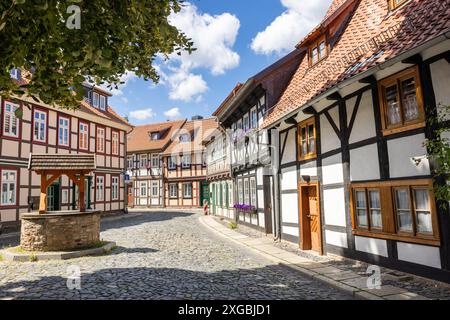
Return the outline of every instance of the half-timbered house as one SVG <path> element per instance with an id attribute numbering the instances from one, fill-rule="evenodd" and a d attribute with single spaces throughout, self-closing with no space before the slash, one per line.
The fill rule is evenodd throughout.
<path id="1" fill-rule="evenodd" d="M 279 180 L 281 204 L 275 209 L 278 223 L 277 236 L 298 243 L 301 249 L 342 255 L 448 281 L 450 273 L 450 223 L 448 205 L 436 202 L 432 189 L 434 164 L 429 159 L 424 142 L 433 136 L 435 127 L 427 120 L 434 116 L 442 105 L 450 105 L 450 1 L 446 0 L 334 0 L 323 21 L 298 44 L 300 64 L 285 92 L 262 124 L 265 129 L 277 128 L 279 133 L 279 151 L 281 163 L 274 178 Z"/>

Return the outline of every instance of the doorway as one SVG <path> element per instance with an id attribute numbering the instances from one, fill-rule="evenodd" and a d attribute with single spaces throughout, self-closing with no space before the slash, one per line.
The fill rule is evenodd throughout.
<path id="1" fill-rule="evenodd" d="M 321 231 L 320 202 L 319 195 L 319 187 L 318 183 L 311 183 L 307 184 L 299 184 L 299 210 L 300 232 L 300 249 L 305 250 L 312 250 L 317 252 L 322 255 L 323 251 Z"/>
<path id="2" fill-rule="evenodd" d="M 272 195 L 273 185 L 272 176 L 270 176 L 264 175 L 263 180 L 264 205 L 264 216 L 265 230 L 266 234 L 272 234 Z"/>
<path id="3" fill-rule="evenodd" d="M 47 211 L 59 211 L 60 209 L 60 182 L 58 181 L 49 186 L 47 190 Z"/>

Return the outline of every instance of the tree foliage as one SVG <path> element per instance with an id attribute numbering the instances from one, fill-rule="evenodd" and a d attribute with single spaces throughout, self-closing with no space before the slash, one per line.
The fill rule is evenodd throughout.
<path id="1" fill-rule="evenodd" d="M 74 108 L 82 97 L 82 84 L 89 75 L 93 83 L 98 84 L 108 83 L 114 88 L 121 83 L 120 77 L 128 71 L 132 71 L 146 80 L 158 81 L 159 77 L 153 65 L 156 55 L 166 56 L 175 52 L 179 54 L 183 51 L 193 52 L 193 44 L 187 37 L 168 22 L 169 14 L 180 11 L 183 0 L 19 0 L 1 0 L 0 8 L 0 95 L 5 96 L 24 93 L 11 79 L 9 72 L 12 68 L 22 68 L 26 70 L 34 70 L 32 80 L 27 87 L 26 93 L 47 103 Z M 72 9 L 75 4 L 80 10 L 80 29 L 69 28 L 66 23 L 73 13 Z"/>
<path id="2" fill-rule="evenodd" d="M 434 188 L 434 192 L 437 199 L 447 203 L 450 201 L 450 129 L 449 125 L 450 117 L 450 106 L 439 106 L 439 114 L 433 117 L 428 120 L 430 126 L 435 128 L 434 137 L 425 142 L 429 154 L 428 158 L 434 165 L 433 174 L 435 178 Z"/>

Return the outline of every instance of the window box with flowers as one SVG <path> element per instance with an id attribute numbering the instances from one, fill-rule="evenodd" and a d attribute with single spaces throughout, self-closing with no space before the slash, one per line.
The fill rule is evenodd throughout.
<path id="1" fill-rule="evenodd" d="M 251 216 L 253 213 L 253 215 L 258 213 L 255 207 L 251 205 L 243 204 L 236 204 L 233 206 L 236 210 L 236 218 L 238 221 L 241 214 L 244 218 L 245 221 L 245 216 L 246 214 Z"/>

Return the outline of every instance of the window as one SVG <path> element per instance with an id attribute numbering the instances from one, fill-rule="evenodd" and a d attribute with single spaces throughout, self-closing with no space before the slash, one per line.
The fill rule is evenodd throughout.
<path id="1" fill-rule="evenodd" d="M 142 197 L 146 197 L 147 195 L 147 182 L 143 181 L 141 181 L 140 184 L 140 196 Z"/>
<path id="2" fill-rule="evenodd" d="M 183 143 L 185 142 L 189 142 L 190 140 L 190 135 L 188 134 L 181 134 L 179 138 L 179 141 Z"/>
<path id="3" fill-rule="evenodd" d="M 104 201 L 104 176 L 96 176 L 96 200 L 97 202 L 102 201 Z"/>
<path id="4" fill-rule="evenodd" d="M 66 204 L 69 202 L 69 190 L 65 189 L 64 188 L 61 192 L 62 196 L 61 201 L 61 203 Z"/>
<path id="5" fill-rule="evenodd" d="M 244 181 L 244 204 L 245 204 L 249 205 L 250 203 L 249 190 L 249 181 L 250 180 L 246 179 Z"/>
<path id="6" fill-rule="evenodd" d="M 228 205 L 231 209 L 233 206 L 233 185 L 230 181 L 228 184 L 228 193 L 229 193 L 228 198 L 229 202 Z"/>
<path id="7" fill-rule="evenodd" d="M 256 107 L 255 107 L 251 109 L 250 116 L 250 125 L 251 129 L 253 129 L 257 128 L 257 111 Z"/>
<path id="8" fill-rule="evenodd" d="M 89 148 L 89 128 L 88 124 L 81 122 L 79 124 L 79 148 L 81 149 L 88 150 Z"/>
<path id="9" fill-rule="evenodd" d="M 243 124 L 245 133 L 246 132 L 248 131 L 250 127 L 249 118 L 249 114 L 245 114 L 243 118 Z"/>
<path id="10" fill-rule="evenodd" d="M 175 170 L 177 165 L 176 164 L 176 157 L 174 156 L 169 156 L 168 159 L 168 169 L 171 170 Z"/>
<path id="11" fill-rule="evenodd" d="M 21 79 L 21 70 L 19 68 L 15 68 L 10 70 L 10 77 L 14 79 L 19 80 Z"/>
<path id="12" fill-rule="evenodd" d="M 33 122 L 34 120 L 33 129 L 33 139 L 34 141 L 46 143 L 46 135 L 47 117 L 47 113 L 42 111 L 36 110 L 34 112 L 34 117 Z"/>
<path id="13" fill-rule="evenodd" d="M 160 133 L 158 132 L 151 132 L 150 135 L 150 139 L 153 140 L 159 140 L 160 138 Z"/>
<path id="14" fill-rule="evenodd" d="M 243 189 L 242 180 L 240 180 L 242 179 L 238 180 L 238 188 L 237 192 L 238 196 L 239 204 L 244 204 Z"/>
<path id="15" fill-rule="evenodd" d="M 1 170 L 1 206 L 11 206 L 16 205 L 17 171 L 15 170 Z"/>
<path id="16" fill-rule="evenodd" d="M 432 180 L 416 181 L 407 181 L 388 181 L 375 183 L 357 184 L 352 184 L 352 196 L 354 229 L 354 233 L 358 235 L 416 243 L 420 243 L 428 245 L 439 245 L 439 234 L 437 228 L 437 219 L 435 211 L 434 198 L 432 192 Z"/>
<path id="17" fill-rule="evenodd" d="M 384 133 L 387 134 L 416 128 L 416 125 L 424 126 L 424 116 L 423 103 L 419 78 L 418 69 L 414 67 L 379 82 L 380 97 L 383 119 L 383 125 Z"/>
<path id="18" fill-rule="evenodd" d="M 190 168 L 191 164 L 191 155 L 183 155 L 182 158 L 182 168 Z"/>
<path id="19" fill-rule="evenodd" d="M 143 154 L 141 155 L 140 156 L 140 168 L 144 168 L 143 169 L 147 168 L 148 163 L 148 159 L 147 154 Z"/>
<path id="20" fill-rule="evenodd" d="M 328 51 L 327 44 L 325 36 L 322 36 L 319 40 L 315 42 L 310 46 L 309 50 L 310 62 L 310 66 L 312 66 L 316 64 L 322 60 L 328 55 Z"/>
<path id="21" fill-rule="evenodd" d="M 391 11 L 394 10 L 399 7 L 404 3 L 408 1 L 409 0 L 388 0 L 389 2 L 389 7 Z"/>
<path id="22" fill-rule="evenodd" d="M 105 129 L 100 127 L 97 127 L 96 147 L 97 152 L 102 153 L 106 152 L 105 151 Z"/>
<path id="23" fill-rule="evenodd" d="M 256 208 L 257 208 L 257 193 L 256 184 L 256 180 L 253 176 L 251 179 L 250 177 L 250 200 L 251 200 L 250 204 Z"/>
<path id="24" fill-rule="evenodd" d="M 113 153 L 111 154 L 118 155 L 119 153 L 119 133 L 116 131 L 112 131 L 111 151 Z"/>
<path id="25" fill-rule="evenodd" d="M 151 186 L 151 196 L 154 197 L 158 197 L 159 195 L 159 185 L 157 181 L 152 181 Z"/>
<path id="26" fill-rule="evenodd" d="M 266 101 L 265 96 L 262 96 L 259 101 L 259 120 L 262 122 L 266 112 Z"/>
<path id="27" fill-rule="evenodd" d="M 155 154 L 153 154 L 151 155 L 152 163 L 152 167 L 155 168 L 159 168 L 160 166 L 159 155 Z"/>
<path id="28" fill-rule="evenodd" d="M 93 106 L 97 108 L 99 107 L 99 99 L 100 95 L 98 93 L 94 92 L 93 93 Z"/>
<path id="29" fill-rule="evenodd" d="M 61 146 L 69 146 L 70 123 L 70 122 L 69 118 L 59 117 L 58 124 L 58 145 Z"/>
<path id="30" fill-rule="evenodd" d="M 133 164 L 133 156 L 128 156 L 127 159 L 127 168 L 129 169 L 134 167 Z"/>
<path id="31" fill-rule="evenodd" d="M 192 198 L 192 183 L 187 183 L 183 184 L 183 197 L 186 198 Z"/>
<path id="32" fill-rule="evenodd" d="M 8 101 L 5 101 L 3 120 L 3 134 L 7 136 L 14 137 L 18 137 L 19 135 L 19 120 L 16 115 L 17 110 L 19 109 L 19 105 L 17 104 L 12 103 Z"/>
<path id="33" fill-rule="evenodd" d="M 228 188 L 228 184 L 229 183 L 225 182 L 223 184 L 224 191 L 223 202 L 222 206 L 225 208 L 226 208 L 229 202 L 229 195 Z"/>
<path id="34" fill-rule="evenodd" d="M 114 175 L 111 179 L 111 196 L 112 200 L 118 200 L 119 198 L 119 177 L 114 177 Z"/>
<path id="35" fill-rule="evenodd" d="M 169 187 L 169 197 L 172 198 L 177 198 L 178 196 L 178 185 L 176 184 L 170 184 Z"/>
<path id="36" fill-rule="evenodd" d="M 106 110 L 106 97 L 102 95 L 100 95 L 100 109 L 104 111 Z"/>
<path id="37" fill-rule="evenodd" d="M 300 160 L 312 158 L 316 156 L 316 142 L 315 144 L 316 139 L 315 122 L 314 118 L 310 119 L 300 123 L 298 128 L 299 152 L 299 158 Z"/>

